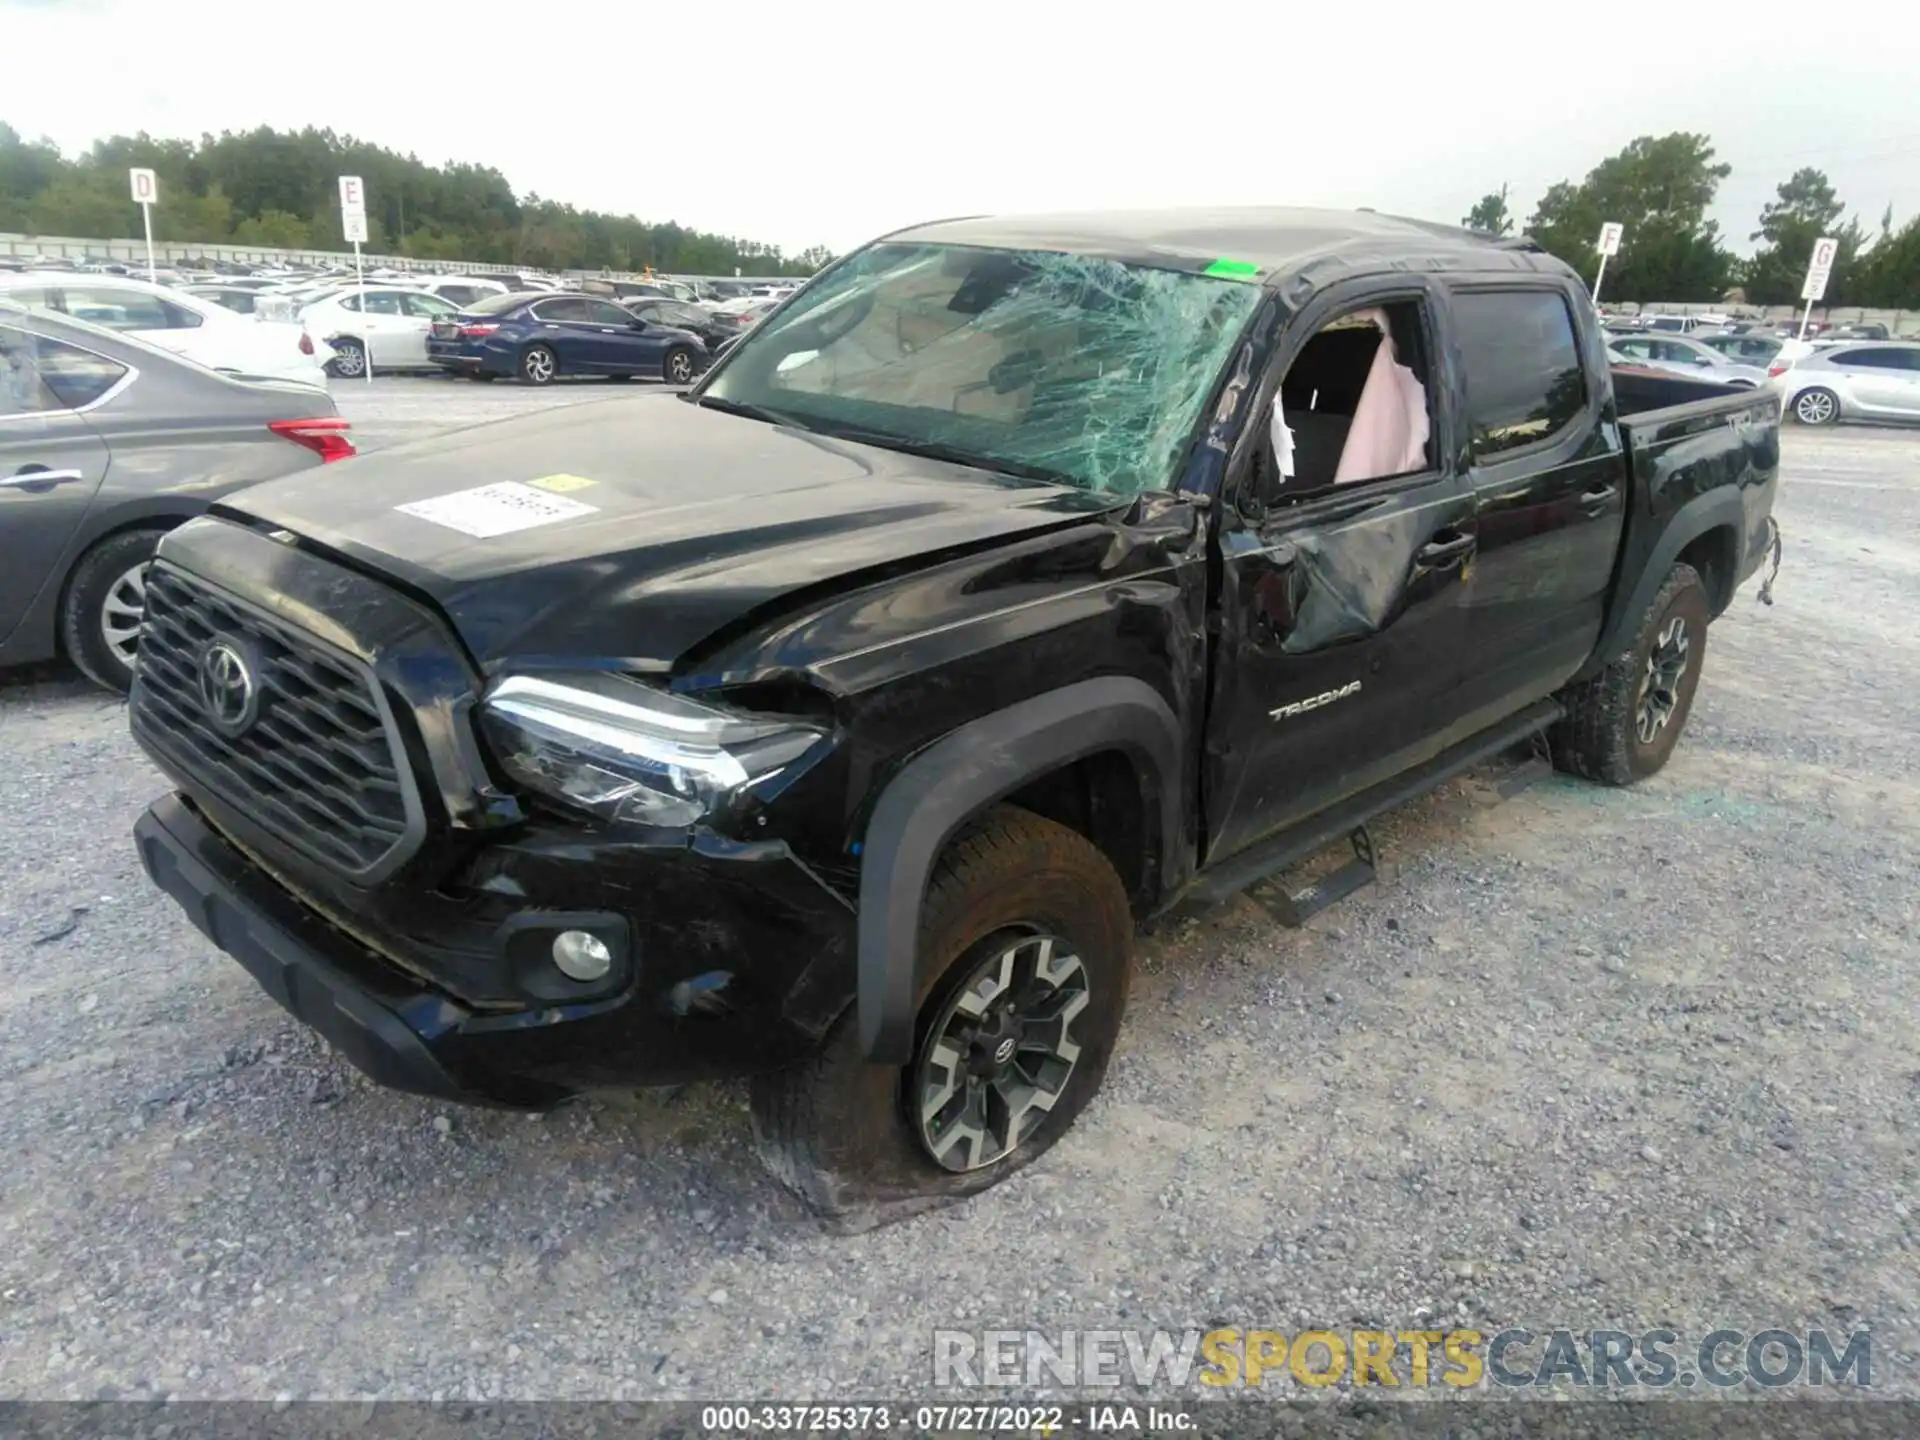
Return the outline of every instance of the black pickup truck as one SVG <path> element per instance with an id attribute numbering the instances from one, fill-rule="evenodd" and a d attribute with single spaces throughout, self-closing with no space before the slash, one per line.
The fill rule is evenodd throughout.
<path id="1" fill-rule="evenodd" d="M 1776 546 L 1777 397 L 1608 368 L 1600 325 L 1576 275 L 1531 245 L 1366 213 L 1263 211 L 946 220 L 891 235 L 838 262 L 785 303 L 690 393 L 626 396 L 475 428 L 241 492 L 166 537 L 150 575 L 131 726 L 175 786 L 136 825 L 146 871 L 278 1001 L 381 1083 L 451 1099 L 538 1107 L 581 1089 L 751 1074 L 754 1130 L 773 1170 L 816 1206 L 856 1223 L 981 1190 L 1044 1152 L 1096 1092 L 1120 1027 L 1136 927 L 1180 903 L 1223 897 L 1362 831 L 1369 817 L 1510 746 L 1544 743 L 1560 767 L 1617 786 L 1659 770 L 1684 729 L 1713 619 Z"/>

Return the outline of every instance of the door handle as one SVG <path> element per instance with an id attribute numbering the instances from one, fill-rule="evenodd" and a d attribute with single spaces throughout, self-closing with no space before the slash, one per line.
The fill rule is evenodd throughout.
<path id="1" fill-rule="evenodd" d="M 1472 534 L 1456 533 L 1450 539 L 1437 536 L 1417 552 L 1416 559 L 1422 564 L 1431 568 L 1447 568 L 1462 560 L 1475 548 L 1476 540 Z M 1440 535 L 1444 536 L 1449 532 L 1441 531 Z"/>
<path id="2" fill-rule="evenodd" d="M 1590 488 L 1580 496 L 1580 507 L 1590 514 L 1596 513 L 1605 508 L 1619 493 L 1615 485 L 1609 483 Z"/>
<path id="3" fill-rule="evenodd" d="M 0 487 L 19 489 L 34 492 L 50 490 L 59 484 L 79 482 L 85 478 L 81 470 L 56 470 L 44 468 L 25 468 L 15 474 L 0 479 Z"/>

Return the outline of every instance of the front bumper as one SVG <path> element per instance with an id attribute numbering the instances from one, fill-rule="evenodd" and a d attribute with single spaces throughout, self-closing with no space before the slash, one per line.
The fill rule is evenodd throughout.
<path id="1" fill-rule="evenodd" d="M 766 858 L 684 858 L 639 885 L 630 863 L 615 864 L 629 896 L 654 891 L 648 914 L 561 910 L 552 903 L 563 888 L 608 898 L 580 869 L 582 846 L 561 844 L 557 856 L 494 850 L 495 863 L 525 879 L 528 895 L 515 912 L 486 927 L 506 947 L 505 964 L 526 928 L 588 928 L 607 935 L 631 925 L 636 937 L 618 990 L 581 1001 L 529 998 L 518 1004 L 472 1004 L 423 978 L 445 961 L 429 943 L 449 936 L 425 893 L 415 899 L 436 934 L 408 939 L 375 906 L 355 914 L 373 943 L 349 934 L 267 871 L 186 798 L 170 795 L 155 803 L 134 827 L 141 862 L 152 881 L 181 905 L 208 939 L 242 965 L 271 997 L 381 1085 L 467 1103 L 539 1108 L 578 1090 L 645 1086 L 742 1075 L 786 1065 L 812 1052 L 851 997 L 851 918 L 789 864 Z M 465 908 L 491 908 L 477 895 Z"/>
<path id="2" fill-rule="evenodd" d="M 325 1039 L 378 1084 L 414 1093 L 469 1102 L 538 1106 L 564 1096 L 564 1088 L 486 1076 L 448 1064 L 446 1041 L 474 1017 L 472 1013 L 383 967 L 336 930 L 304 910 L 175 796 L 158 801 L 135 823 L 135 839 L 142 865 L 153 883 L 174 899 L 212 943 L 240 963 L 278 1004 Z"/>

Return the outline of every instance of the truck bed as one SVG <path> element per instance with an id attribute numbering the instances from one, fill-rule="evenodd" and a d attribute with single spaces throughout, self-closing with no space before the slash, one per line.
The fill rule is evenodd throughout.
<path id="1" fill-rule="evenodd" d="M 1612 373 L 1631 494 L 1619 573 L 1636 577 L 1655 561 L 1654 548 L 1670 520 L 1684 506 L 1706 502 L 1720 491 L 1723 516 L 1737 531 L 1727 562 L 1733 574 L 1721 576 L 1720 604 L 1724 605 L 1735 585 L 1757 564 L 1767 539 L 1766 523 L 1778 474 L 1781 410 L 1778 392 L 1772 387 L 1736 389 L 1617 366 Z"/>

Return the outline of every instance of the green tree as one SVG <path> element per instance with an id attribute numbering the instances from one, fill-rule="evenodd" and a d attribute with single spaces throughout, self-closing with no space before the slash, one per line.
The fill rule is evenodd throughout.
<path id="1" fill-rule="evenodd" d="M 63 175 L 63 163 L 58 149 L 46 140 L 28 143 L 10 126 L 0 122 L 0 230 L 19 231 L 26 227 L 32 202 Z"/>
<path id="2" fill-rule="evenodd" d="M 1735 259 L 1722 245 L 1717 225 L 1704 217 L 1721 183 L 1732 169 L 1716 161 L 1709 136 L 1677 131 L 1666 136 L 1641 136 L 1596 166 L 1580 183 L 1561 181 L 1541 196 L 1525 232 L 1590 279 L 1598 267 L 1597 241 L 1602 224 L 1613 220 L 1625 226 L 1621 251 L 1609 264 L 1606 292 L 1610 299 L 1696 301 L 1719 299 L 1732 281 Z"/>
<path id="3" fill-rule="evenodd" d="M 308 223 L 298 216 L 279 210 L 268 210 L 259 215 L 244 218 L 233 228 L 233 239 L 236 244 L 260 246 L 265 248 L 304 249 L 310 247 L 312 239 Z"/>
<path id="4" fill-rule="evenodd" d="M 1859 257 L 1852 279 L 1855 303 L 1868 306 L 1899 309 L 1920 309 L 1920 215 L 1910 218 L 1903 227 L 1895 228 L 1890 205 L 1882 217 L 1880 236 Z"/>
<path id="5" fill-rule="evenodd" d="M 1504 184 L 1498 192 L 1491 192 L 1482 197 L 1462 220 L 1461 225 L 1465 228 L 1497 236 L 1507 236 L 1513 231 L 1513 222 L 1508 205 L 1509 187 Z"/>
<path id="6" fill-rule="evenodd" d="M 1841 241 L 1823 302 L 1829 305 L 1860 303 L 1854 293 L 1854 268 L 1867 239 L 1857 221 L 1841 224 L 1845 208 L 1824 172 L 1804 167 L 1776 189 L 1777 198 L 1763 209 L 1758 228 L 1749 238 L 1762 242 L 1743 272 L 1748 300 L 1763 304 L 1797 303 L 1815 242 L 1826 235 Z"/>
<path id="7" fill-rule="evenodd" d="M 31 234 L 83 238 L 114 238 L 139 235 L 142 230 L 138 207 L 131 202 L 124 175 L 117 186 L 107 182 L 99 172 L 83 170 L 65 174 L 39 193 L 26 207 L 26 231 Z"/>
<path id="8" fill-rule="evenodd" d="M 728 274 L 737 266 L 748 272 L 802 274 L 811 267 L 771 246 L 624 215 L 603 214 L 515 193 L 504 175 L 488 166 L 457 162 L 438 166 L 324 128 L 281 132 L 266 128 L 186 139 L 160 139 L 144 134 L 108 137 L 71 159 L 44 141 L 29 143 L 10 127 L 0 124 L 0 228 L 99 239 L 138 237 L 141 217 L 128 196 L 127 168 L 144 165 L 157 171 L 161 199 L 153 214 L 157 239 L 344 250 L 336 182 L 343 173 L 362 176 L 368 198 L 369 248 L 438 259 L 531 264 L 545 267 L 642 268 Z"/>

